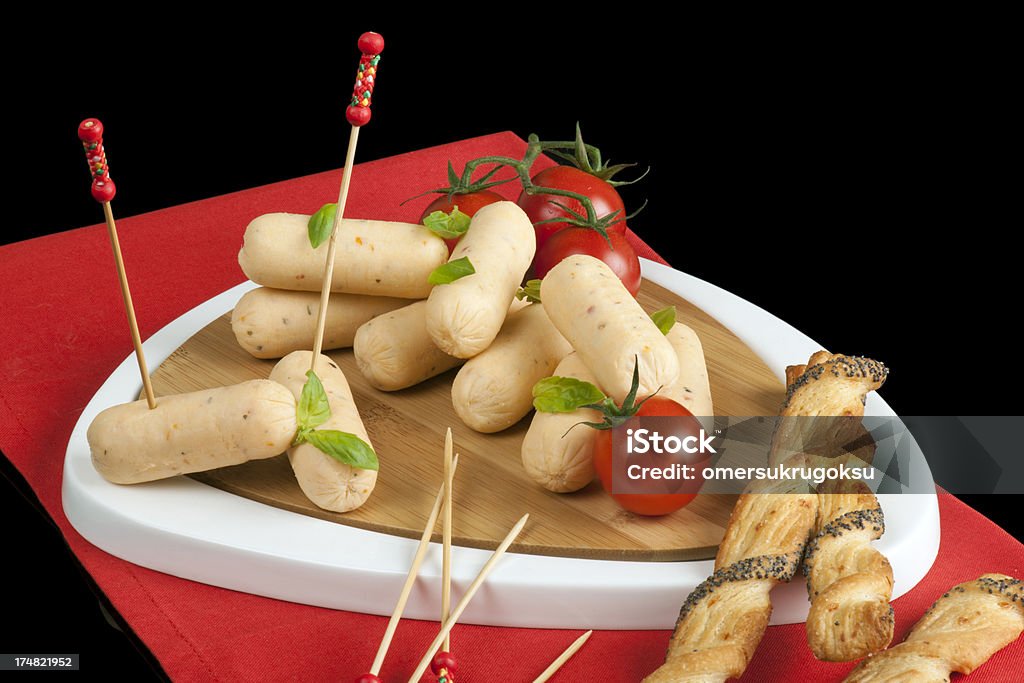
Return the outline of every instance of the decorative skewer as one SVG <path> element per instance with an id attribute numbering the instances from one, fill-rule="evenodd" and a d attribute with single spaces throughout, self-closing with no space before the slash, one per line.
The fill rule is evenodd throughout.
<path id="1" fill-rule="evenodd" d="M 429 514 L 411 565 L 397 602 L 389 621 L 369 673 L 363 675 L 356 679 L 356 683 L 380 683 L 379 673 L 418 574 L 421 565 L 426 555 L 437 519 L 445 497 L 446 482 L 442 482 L 439 488 L 432 508 Z M 458 455 L 452 461 L 451 470 L 453 474 L 458 464 Z"/>
<path id="2" fill-rule="evenodd" d="M 524 527 L 530 515 L 526 513 L 512 528 L 498 547 L 484 565 L 448 618 L 427 650 L 410 679 L 410 683 L 417 683 L 428 666 L 433 659 L 433 654 L 440 646 L 488 575 Z"/>
<path id="3" fill-rule="evenodd" d="M 451 587 L 451 560 L 452 518 L 453 507 L 452 498 L 452 430 L 448 428 L 445 436 L 444 465 L 445 494 L 442 539 L 443 543 L 442 562 L 442 596 L 441 623 L 447 621 L 450 615 Z M 445 636 L 441 651 L 436 654 L 431 663 L 431 671 L 437 677 L 438 683 L 454 683 L 454 678 L 457 668 L 457 663 L 451 654 L 450 633 Z"/>
<path id="4" fill-rule="evenodd" d="M 534 680 L 534 683 L 544 683 L 566 663 L 586 642 L 592 634 L 593 630 L 589 630 L 578 638 L 557 658 Z"/>
<path id="5" fill-rule="evenodd" d="M 82 143 L 93 180 L 91 190 L 92 197 L 102 205 L 109 236 L 112 245 L 118 276 L 138 365 L 149 409 L 156 408 L 156 402 L 148 371 L 143 348 L 120 246 L 115 223 L 110 204 L 116 193 L 116 187 L 109 175 L 109 171 L 102 138 L 104 129 L 102 124 L 97 118 L 90 118 L 81 122 L 78 129 L 78 135 Z"/>
<path id="6" fill-rule="evenodd" d="M 378 33 L 366 32 L 358 40 L 358 47 L 362 53 L 357 73 L 351 102 L 346 111 L 346 119 L 351 124 L 351 128 L 337 205 L 326 257 L 311 365 L 311 370 L 315 370 L 316 360 L 321 353 L 330 293 L 332 284 L 338 229 L 345 210 L 360 127 L 368 123 L 371 117 L 370 106 L 380 55 L 384 47 L 384 40 Z"/>

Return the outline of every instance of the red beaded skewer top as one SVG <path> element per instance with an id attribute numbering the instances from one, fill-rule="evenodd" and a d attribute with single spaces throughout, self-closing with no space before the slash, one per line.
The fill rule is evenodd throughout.
<path id="1" fill-rule="evenodd" d="M 78 129 L 78 135 L 82 142 L 90 172 L 93 178 L 91 192 L 94 199 L 101 203 L 109 202 L 115 196 L 116 188 L 109 175 L 109 171 L 102 138 L 104 129 L 102 123 L 97 118 L 90 118 L 81 122 Z"/>
<path id="2" fill-rule="evenodd" d="M 350 105 L 346 111 L 346 118 L 351 125 L 359 127 L 368 123 L 371 117 L 370 107 L 381 53 L 384 47 L 384 40 L 381 35 L 373 32 L 365 32 L 358 40 L 358 46 L 362 54 L 359 64 Z"/>

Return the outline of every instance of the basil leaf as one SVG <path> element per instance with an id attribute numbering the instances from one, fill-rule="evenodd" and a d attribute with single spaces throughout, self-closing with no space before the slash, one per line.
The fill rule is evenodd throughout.
<path id="1" fill-rule="evenodd" d="M 433 285 L 440 285 L 449 284 L 461 278 L 475 273 L 476 272 L 468 257 L 463 257 L 449 262 L 440 266 L 433 271 L 428 278 L 428 282 Z"/>
<path id="2" fill-rule="evenodd" d="M 537 304 L 541 303 L 540 293 L 541 279 L 532 279 L 527 282 L 525 286 L 520 288 L 516 293 L 516 298 L 520 300 L 526 299 L 531 304 Z"/>
<path id="3" fill-rule="evenodd" d="M 343 463 L 359 469 L 379 470 L 379 464 L 376 454 L 368 444 L 353 434 L 336 430 L 312 430 L 306 436 L 306 441 L 327 455 Z"/>
<path id="4" fill-rule="evenodd" d="M 571 412 L 581 407 L 597 403 L 606 398 L 603 392 L 593 384 L 569 377 L 552 376 L 542 379 L 533 386 L 532 393 L 534 398 L 533 405 L 539 411 L 543 412 L 562 413 Z"/>
<path id="5" fill-rule="evenodd" d="M 311 216 L 307 224 L 308 237 L 311 244 L 314 249 L 325 241 L 330 238 L 337 210 L 337 203 L 327 203 Z"/>
<path id="6" fill-rule="evenodd" d="M 311 429 L 324 423 L 330 418 L 331 412 L 326 392 L 321 382 L 316 374 L 311 370 L 306 373 L 307 381 L 303 386 L 297 408 L 297 420 L 300 432 Z"/>
<path id="7" fill-rule="evenodd" d="M 674 325 L 676 321 L 677 311 L 675 305 L 653 312 L 650 316 L 652 320 L 663 334 L 667 335 Z"/>
<path id="8" fill-rule="evenodd" d="M 460 211 L 456 205 L 449 214 L 439 210 L 431 213 L 423 220 L 423 224 L 433 233 L 445 239 L 459 238 L 468 230 L 471 220 L 470 216 Z"/>

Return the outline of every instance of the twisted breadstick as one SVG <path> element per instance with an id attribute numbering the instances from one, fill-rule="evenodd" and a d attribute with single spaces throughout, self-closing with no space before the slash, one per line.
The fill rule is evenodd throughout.
<path id="1" fill-rule="evenodd" d="M 763 492 L 742 494 L 734 508 L 715 561 L 715 572 L 689 595 L 682 607 L 664 664 L 644 680 L 648 683 L 691 681 L 719 682 L 742 675 L 764 633 L 771 615 L 770 591 L 777 583 L 790 581 L 799 566 L 804 546 L 815 520 L 817 501 L 816 494 L 771 494 Z"/>
<path id="2" fill-rule="evenodd" d="M 985 574 L 977 579 L 956 586 L 939 598 L 914 627 L 904 642 L 865 660 L 849 674 L 844 683 L 878 683 L 908 681 L 927 683 L 943 681 L 948 682 L 953 671 L 968 674 L 986 662 L 995 653 L 1016 639 L 1024 630 L 1024 586 L 1020 580 L 1001 574 Z"/>
<path id="3" fill-rule="evenodd" d="M 852 661 L 885 648 L 892 640 L 894 621 L 890 604 L 893 582 L 891 564 L 869 544 L 884 532 L 884 518 L 876 496 L 861 482 L 828 483 L 818 488 L 818 514 L 814 537 L 808 545 L 804 565 L 811 605 L 806 624 L 808 644 L 816 658 L 828 661 Z M 787 367 L 788 391 L 771 457 L 779 461 L 781 453 L 804 450 L 785 459 L 790 464 L 826 465 L 854 459 L 870 461 L 875 447 L 869 438 L 861 440 L 863 445 L 851 454 L 848 445 L 867 435 L 861 422 L 866 394 L 882 386 L 888 373 L 884 365 L 870 359 L 829 354 L 822 350 L 812 355 L 807 365 Z"/>

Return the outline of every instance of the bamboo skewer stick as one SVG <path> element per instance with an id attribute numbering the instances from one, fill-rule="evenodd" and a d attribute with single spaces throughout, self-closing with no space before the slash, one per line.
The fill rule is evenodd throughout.
<path id="1" fill-rule="evenodd" d="M 104 127 L 97 118 L 83 120 L 78 129 L 79 138 L 82 142 L 93 179 L 91 194 L 102 206 L 109 237 L 113 250 L 115 263 L 135 353 L 149 410 L 157 406 L 148 370 L 134 307 L 110 202 L 116 194 L 116 187 L 110 177 L 102 139 Z"/>
<path id="2" fill-rule="evenodd" d="M 405 582 L 403 586 L 370 670 L 373 675 L 378 675 L 402 615 L 421 565 L 426 555 L 438 516 L 445 499 L 445 482 L 442 482 L 427 520 Z M 453 474 L 458 464 L 458 455 L 452 461 L 451 470 Z"/>
<path id="3" fill-rule="evenodd" d="M 351 175 L 360 127 L 353 124 L 351 130 L 339 193 L 337 209 L 335 214 L 325 262 L 313 352 L 311 370 L 315 370 L 316 361 L 322 350 L 327 313 L 332 284 L 337 243 L 337 232 L 345 210 L 351 179 Z"/>
<path id="4" fill-rule="evenodd" d="M 455 624 L 477 591 L 496 564 L 504 554 L 524 527 L 530 515 L 526 513 L 512 528 L 495 551 L 484 565 L 446 621 L 420 661 L 414 673 L 409 679 L 410 683 L 417 683 L 429 665 L 435 653 Z"/>
<path id="5" fill-rule="evenodd" d="M 325 262 L 317 322 L 310 370 L 315 371 L 316 361 L 322 350 L 326 319 L 332 285 L 337 242 L 337 235 L 346 207 L 360 128 L 371 119 L 370 107 L 372 93 L 375 85 L 379 55 L 385 45 L 383 39 L 379 34 L 368 32 L 361 35 L 358 41 L 361 56 L 351 104 L 346 108 L 346 119 L 351 124 L 351 128 L 336 210 L 334 218 Z"/>
<path id="6" fill-rule="evenodd" d="M 557 658 L 534 680 L 534 683 L 544 683 L 548 680 L 587 642 L 593 631 L 589 630 L 578 638 Z"/>
<path id="7" fill-rule="evenodd" d="M 452 516 L 453 511 L 452 494 L 453 474 L 452 467 L 453 453 L 452 432 L 448 427 L 445 438 L 444 465 L 445 495 L 442 539 L 443 543 L 442 562 L 442 606 L 441 623 L 446 622 L 450 615 L 451 589 L 451 564 Z M 445 638 L 443 646 L 443 651 L 450 652 L 450 632 Z"/>

